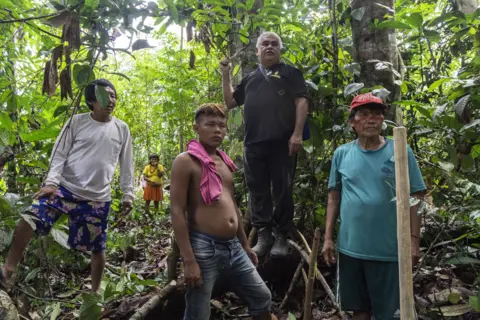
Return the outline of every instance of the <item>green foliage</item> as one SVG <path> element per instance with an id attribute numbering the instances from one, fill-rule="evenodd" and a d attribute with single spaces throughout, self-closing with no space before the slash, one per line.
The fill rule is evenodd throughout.
<path id="1" fill-rule="evenodd" d="M 0 146 L 12 146 L 17 158 L 8 163 L 0 186 L 7 194 L 0 196 L 0 252 L 8 249 L 14 225 L 40 185 L 46 173 L 54 142 L 61 128 L 76 107 L 76 94 L 81 95 L 85 84 L 97 77 L 109 78 L 115 85 L 118 93 L 115 115 L 128 123 L 133 136 L 136 194 L 142 196 L 139 181 L 149 153 L 156 152 L 167 169 L 165 180 L 168 185 L 169 169 L 175 157 L 195 135 L 192 129 L 194 111 L 202 102 L 222 102 L 219 60 L 250 43 L 256 28 L 277 31 L 284 43 L 283 61 L 296 66 L 304 73 L 311 98 L 311 113 L 308 120 L 311 135 L 299 156 L 294 186 L 296 222 L 300 229 L 307 231 L 325 223 L 327 184 L 332 154 L 338 146 L 355 138 L 347 125 L 348 106 L 355 94 L 375 89 L 384 94 L 382 87 L 368 88 L 358 81 L 362 66 L 353 60 L 354 46 L 350 22 L 367 18 L 365 7 L 351 11 L 346 0 L 336 1 L 335 14 L 326 1 L 313 0 L 301 1 L 267 0 L 260 9 L 254 7 L 255 1 L 153 1 L 131 0 L 121 1 L 77 0 L 41 2 L 0 0 L 0 20 L 20 20 L 31 17 L 53 15 L 47 18 L 0 24 L 0 141 Z M 478 249 L 478 235 L 480 227 L 480 80 L 480 10 L 471 15 L 459 12 L 446 1 L 426 1 L 396 0 L 396 8 L 379 8 L 386 11 L 386 21 L 372 21 L 371 29 L 394 29 L 403 64 L 402 77 L 394 78 L 401 95 L 400 101 L 388 101 L 402 109 L 409 136 L 409 142 L 418 159 L 440 219 L 453 222 L 465 231 L 452 241 L 458 246 L 444 258 L 443 262 L 460 266 L 478 266 L 478 259 L 462 246 Z M 79 16 L 81 32 L 81 48 L 72 50 L 71 63 L 74 97 L 62 101 L 58 87 L 49 95 L 42 95 L 42 71 L 57 46 L 71 44 L 61 38 L 63 26 L 71 15 Z M 92 319 L 98 316 L 101 308 L 115 299 L 145 291 L 161 282 L 162 278 L 145 280 L 133 270 L 122 269 L 118 274 L 107 273 L 102 297 L 84 294 L 80 317 Z M 239 164 L 240 172 L 235 178 L 236 198 L 242 208 L 246 208 L 246 191 L 242 176 L 242 142 L 244 129 L 242 109 L 230 110 L 227 135 L 223 147 Z M 88 259 L 67 249 L 65 228 L 67 220 L 60 220 L 47 240 L 47 257 L 79 271 L 87 265 Z M 112 231 L 107 254 L 120 260 L 126 250 L 137 244 L 139 234 L 146 236 L 157 231 L 153 225 L 142 230 L 134 229 L 129 232 Z M 244 50 L 234 61 L 233 74 L 236 82 L 256 60 L 253 50 Z M 40 258 L 31 254 L 32 269 L 23 271 L 23 279 L 31 285 L 42 272 Z M 114 213 L 119 211 L 121 193 L 117 171 L 112 189 Z M 108 95 L 100 86 L 94 93 L 104 107 L 109 103 Z M 56 303 L 48 306 L 49 318 L 54 319 L 65 305 Z M 58 63 L 58 72 L 68 69 L 64 56 Z M 479 297 L 470 297 L 470 305 L 477 310 Z M 178 35 L 171 31 L 181 29 L 186 38 L 182 44 Z M 75 299 L 75 294 L 63 287 L 65 298 Z M 377 67 L 389 71 L 392 67 L 379 60 Z M 125 46 L 118 44 L 117 32 L 122 33 Z M 88 112 L 82 100 L 76 112 Z M 35 253 L 41 246 L 37 240 L 30 250 Z M 132 212 L 132 220 L 140 219 L 142 212 Z M 9 194 L 15 194 L 19 200 L 14 202 Z M 72 282 L 68 286 L 76 288 L 80 285 Z"/>

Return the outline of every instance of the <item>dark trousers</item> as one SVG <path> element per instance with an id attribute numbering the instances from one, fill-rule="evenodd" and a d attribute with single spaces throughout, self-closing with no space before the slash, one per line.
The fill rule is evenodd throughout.
<path id="1" fill-rule="evenodd" d="M 289 231 L 292 225 L 294 208 L 293 199 L 293 179 L 294 173 L 295 157 L 289 155 L 288 141 L 274 142 L 270 141 L 246 145 L 244 149 L 244 168 L 247 186 L 249 191 L 249 206 L 252 225 L 257 228 L 270 227 L 274 226 L 280 231 Z"/>

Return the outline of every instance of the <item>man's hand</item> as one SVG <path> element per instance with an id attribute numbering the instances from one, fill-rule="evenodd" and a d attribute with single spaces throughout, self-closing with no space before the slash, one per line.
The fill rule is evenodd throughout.
<path id="1" fill-rule="evenodd" d="M 420 258 L 420 247 L 419 242 L 420 242 L 419 238 L 415 236 L 411 236 L 411 250 L 412 262 L 412 266 L 415 266 L 418 262 Z"/>
<path id="2" fill-rule="evenodd" d="M 298 152 L 302 149 L 302 143 L 303 143 L 301 135 L 293 134 L 289 140 L 289 155 L 292 156 Z"/>
<path id="3" fill-rule="evenodd" d="M 56 192 L 59 189 L 55 186 L 51 185 L 47 185 L 47 186 L 42 187 L 39 191 L 35 193 L 34 197 L 36 200 L 40 200 L 38 199 L 44 197 L 49 197 L 49 201 L 53 203 Z"/>
<path id="4" fill-rule="evenodd" d="M 196 261 L 185 261 L 184 264 L 184 278 L 185 284 L 192 287 L 193 288 L 200 287 L 203 282 L 202 280 L 200 267 Z"/>
<path id="5" fill-rule="evenodd" d="M 223 58 L 220 62 L 220 69 L 222 73 L 222 75 L 228 75 L 228 74 L 230 70 L 231 66 L 230 62 L 228 58 Z"/>
<path id="6" fill-rule="evenodd" d="M 122 210 L 121 215 L 123 216 L 128 215 L 131 211 L 133 207 L 131 202 L 124 201 L 122 206 Z"/>
<path id="7" fill-rule="evenodd" d="M 258 258 L 255 252 L 249 247 L 245 249 L 244 249 L 246 253 L 254 265 L 255 266 L 259 265 L 258 264 Z"/>
<path id="8" fill-rule="evenodd" d="M 327 238 L 324 242 L 323 248 L 321 252 L 321 253 L 323 256 L 324 260 L 328 266 L 329 266 L 334 263 L 336 263 L 335 252 L 335 245 L 333 241 L 331 240 L 327 240 Z"/>

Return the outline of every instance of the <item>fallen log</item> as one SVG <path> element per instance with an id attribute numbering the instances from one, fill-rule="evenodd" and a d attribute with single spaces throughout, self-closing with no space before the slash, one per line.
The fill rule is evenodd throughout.
<path id="1" fill-rule="evenodd" d="M 177 284 L 175 280 L 172 280 L 169 284 L 162 289 L 159 293 L 154 296 L 132 315 L 129 320 L 139 320 L 143 319 L 153 310 L 171 293 L 177 288 Z"/>

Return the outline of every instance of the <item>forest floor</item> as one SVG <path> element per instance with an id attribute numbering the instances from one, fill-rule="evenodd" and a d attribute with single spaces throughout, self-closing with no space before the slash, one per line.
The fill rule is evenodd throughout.
<path id="1" fill-rule="evenodd" d="M 74 270 L 67 264 L 56 264 L 53 260 L 36 277 L 45 279 L 47 283 L 39 281 L 36 288 L 24 278 L 11 288 L 9 294 L 13 299 L 22 319 L 93 319 L 97 318 L 127 320 L 145 303 L 160 292 L 163 287 L 167 285 L 167 259 L 171 246 L 171 223 L 168 215 L 160 215 L 152 219 L 131 219 L 121 220 L 110 228 L 117 246 L 108 252 L 103 293 L 99 297 L 88 294 L 90 287 L 88 260 L 82 264 L 83 268 Z M 417 309 L 420 319 L 480 319 L 480 313 L 473 312 L 472 301 L 478 294 L 478 268 L 468 261 L 464 261 L 460 264 L 445 263 L 445 257 L 452 256 L 452 252 L 459 252 L 455 232 L 445 232 L 445 228 L 435 221 L 429 221 L 427 216 L 426 228 L 423 233 L 422 246 L 423 258 L 418 269 L 414 273 L 415 278 L 414 287 Z M 305 284 L 303 278 L 299 278 L 284 307 L 280 310 L 280 305 L 292 281 L 293 276 L 301 258 L 297 251 L 292 250 L 287 258 L 281 261 L 267 260 L 260 264 L 259 271 L 273 293 L 273 311 L 279 319 L 301 319 L 303 314 L 303 301 L 305 293 Z M 181 264 L 178 263 L 179 276 L 175 286 L 166 297 L 162 298 L 145 319 L 180 320 L 183 316 L 185 291 L 183 286 Z M 238 297 L 220 288 L 211 301 L 212 313 L 211 319 L 248 319 L 247 310 Z M 341 319 L 321 283 L 317 280 L 314 287 L 312 319 Z M 319 269 L 334 292 L 335 267 L 328 268 L 319 258 Z M 136 234 L 139 229 L 144 231 L 134 239 L 114 236 L 124 234 Z M 77 259 L 82 259 L 82 254 L 74 253 Z M 73 282 L 65 280 L 69 277 L 73 277 Z M 2 316 L 0 303 L 0 320 Z"/>

